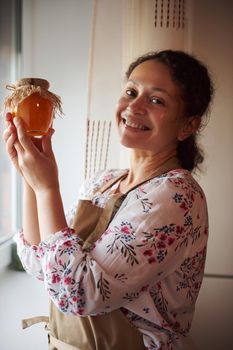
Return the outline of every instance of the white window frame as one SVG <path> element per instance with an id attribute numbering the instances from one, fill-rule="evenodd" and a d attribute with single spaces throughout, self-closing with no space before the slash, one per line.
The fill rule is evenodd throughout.
<path id="1" fill-rule="evenodd" d="M 10 232 L 4 233 L 0 232 L 0 269 L 2 269 L 9 265 L 11 261 L 11 248 L 13 235 L 19 230 L 21 226 L 22 210 L 22 194 L 21 196 L 22 189 L 21 180 L 15 169 L 11 165 L 11 174 L 10 172 L 11 180 L 11 225 Z M 11 67 L 10 80 L 15 81 L 19 77 L 21 70 L 21 48 L 18 47 L 19 44 L 21 47 L 22 25 L 22 0 L 12 0 L 13 10 L 13 15 L 12 22 L 14 26 L 12 42 L 16 43 L 15 44 L 15 49 L 14 53 L 11 58 Z M 17 39 L 16 36 L 20 36 Z M 21 30 L 18 29 L 21 27 Z M 1 214 L 4 215 L 4 213 Z"/>

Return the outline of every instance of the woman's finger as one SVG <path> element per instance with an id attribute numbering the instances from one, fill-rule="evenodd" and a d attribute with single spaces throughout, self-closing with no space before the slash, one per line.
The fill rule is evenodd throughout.
<path id="1" fill-rule="evenodd" d="M 16 149 L 20 151 L 22 149 L 27 151 L 31 153 L 35 153 L 36 152 L 36 148 L 33 143 L 31 139 L 27 134 L 23 126 L 23 122 L 20 117 L 15 117 L 13 121 L 15 126 L 17 130 L 18 140 L 20 142 L 17 142 L 17 147 Z"/>
<path id="2" fill-rule="evenodd" d="M 7 112 L 5 118 L 6 121 L 12 121 L 13 119 L 13 115 L 9 112 Z"/>
<path id="3" fill-rule="evenodd" d="M 7 128 L 4 130 L 3 135 L 3 140 L 6 142 L 11 135 L 12 133 L 16 133 L 16 130 L 14 126 L 15 125 L 9 124 Z"/>
<path id="4" fill-rule="evenodd" d="M 16 155 L 17 157 L 17 153 L 15 147 L 15 143 L 17 139 L 16 135 L 15 134 L 11 134 L 6 143 L 6 148 L 9 155 L 12 160 Z"/>
<path id="5" fill-rule="evenodd" d="M 25 151 L 25 150 L 19 141 L 16 139 L 14 143 L 14 147 L 17 152 L 17 154 L 22 155 Z"/>
<path id="6" fill-rule="evenodd" d="M 5 124 L 7 128 L 10 124 L 14 125 L 13 122 L 13 117 L 11 113 L 7 112 L 5 116 Z"/>

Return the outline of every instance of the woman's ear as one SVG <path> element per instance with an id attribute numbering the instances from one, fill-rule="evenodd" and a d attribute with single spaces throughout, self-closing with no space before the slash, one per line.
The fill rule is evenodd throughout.
<path id="1" fill-rule="evenodd" d="M 201 117 L 197 116 L 193 116 L 193 117 L 186 118 L 179 133 L 177 139 L 179 140 L 177 141 L 182 141 L 186 139 L 198 130 L 199 127 L 201 122 Z"/>

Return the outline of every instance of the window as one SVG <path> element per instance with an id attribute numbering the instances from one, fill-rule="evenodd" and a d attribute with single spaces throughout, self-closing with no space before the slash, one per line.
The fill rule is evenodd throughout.
<path id="1" fill-rule="evenodd" d="M 9 93 L 5 88 L 6 84 L 17 79 L 19 72 L 21 49 L 21 18 L 22 0 L 0 0 L 0 99 L 1 111 L 2 109 L 5 96 Z M 18 227 L 20 223 L 18 219 L 20 216 L 19 209 L 21 206 L 16 204 L 19 203 L 20 195 L 19 191 L 20 187 L 19 180 L 15 172 L 10 163 L 5 150 L 5 144 L 0 136 L 0 213 L 0 244 L 6 241 Z M 2 136 L 4 125 L 4 115 L 1 115 L 0 124 L 0 132 Z"/>

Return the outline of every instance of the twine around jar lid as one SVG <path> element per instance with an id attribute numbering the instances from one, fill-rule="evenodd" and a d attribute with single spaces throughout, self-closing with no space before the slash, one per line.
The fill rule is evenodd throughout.
<path id="1" fill-rule="evenodd" d="M 17 80 L 14 85 L 17 87 L 15 88 L 22 86 L 29 85 L 40 86 L 41 88 L 46 89 L 48 90 L 50 86 L 49 82 L 47 80 L 39 78 L 23 78 L 18 80 Z"/>

